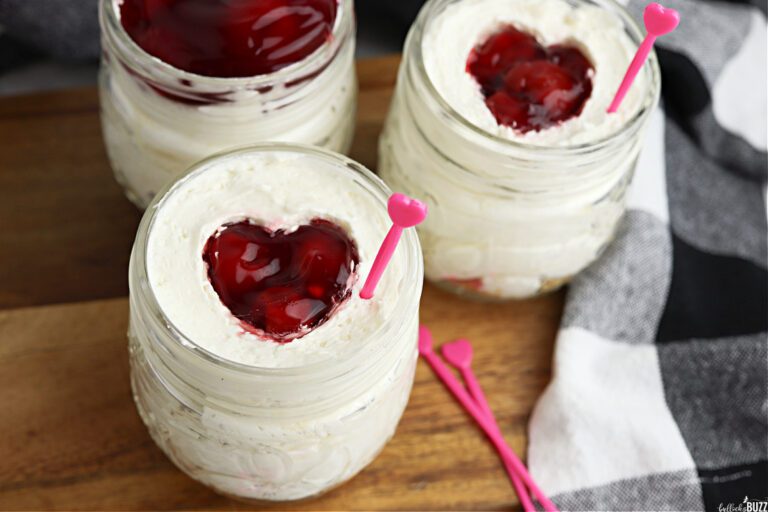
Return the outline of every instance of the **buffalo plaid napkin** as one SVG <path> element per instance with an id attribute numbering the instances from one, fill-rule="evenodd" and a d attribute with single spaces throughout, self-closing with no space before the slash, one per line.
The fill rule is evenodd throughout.
<path id="1" fill-rule="evenodd" d="M 766 209 L 767 156 L 766 151 L 766 1 L 666 0 L 665 5 L 681 12 L 680 28 L 656 42 L 663 80 L 662 107 L 654 116 L 628 199 L 628 211 L 608 252 L 571 284 L 554 356 L 553 379 L 539 401 L 530 422 L 529 466 L 535 479 L 563 510 L 768 510 L 760 500 L 768 501 L 768 232 Z M 630 0 L 628 7 L 640 20 L 645 1 Z"/>

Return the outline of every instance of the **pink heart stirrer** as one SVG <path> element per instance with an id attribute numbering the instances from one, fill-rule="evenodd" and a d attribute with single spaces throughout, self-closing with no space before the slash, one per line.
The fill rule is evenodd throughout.
<path id="1" fill-rule="evenodd" d="M 388 199 L 388 212 L 393 224 L 386 236 L 373 263 L 367 279 L 360 293 L 360 297 L 364 299 L 371 299 L 375 289 L 383 273 L 395 250 L 404 229 L 420 224 L 427 216 L 427 206 L 422 202 L 399 193 L 395 193 Z"/>
<path id="2" fill-rule="evenodd" d="M 441 348 L 442 355 L 450 364 L 459 369 L 464 379 L 470 394 L 481 409 L 485 412 L 487 416 L 492 417 L 493 414 L 488 404 L 487 400 L 471 367 L 471 363 L 473 358 L 473 349 L 471 343 L 465 339 L 459 339 L 453 342 L 445 343 Z"/>
<path id="3" fill-rule="evenodd" d="M 452 365 L 460 371 L 470 394 L 481 410 L 492 423 L 498 433 L 502 435 L 494 415 L 471 367 L 473 355 L 473 349 L 471 343 L 465 339 L 460 339 L 456 341 L 444 344 L 441 349 L 443 357 Z M 536 510 L 531 500 L 527 489 L 510 461 L 502 455 L 505 467 L 525 512 L 535 512 Z"/>
<path id="4" fill-rule="evenodd" d="M 679 13 L 672 9 L 666 9 L 658 3 L 650 3 L 645 8 L 643 18 L 647 33 L 644 39 L 638 49 L 607 111 L 609 113 L 613 113 L 617 111 L 628 90 L 631 86 L 652 48 L 656 38 L 660 36 L 668 33 L 675 29 L 679 23 Z"/>
<path id="5" fill-rule="evenodd" d="M 419 353 L 430 365 L 438 376 L 450 391 L 481 427 L 485 433 L 505 459 L 514 469 L 516 473 L 539 501 L 547 512 L 559 512 L 555 506 L 539 488 L 515 453 L 510 448 L 492 421 L 486 416 L 460 383 L 433 350 L 432 336 L 430 331 L 422 325 L 419 329 L 418 349 Z"/>

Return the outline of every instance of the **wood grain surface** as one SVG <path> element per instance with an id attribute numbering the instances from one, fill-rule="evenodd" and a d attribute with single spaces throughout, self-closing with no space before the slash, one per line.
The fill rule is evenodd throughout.
<path id="1" fill-rule="evenodd" d="M 154 445 L 136 412 L 130 396 L 125 332 L 127 327 L 127 257 L 140 216 L 112 179 L 101 140 L 96 90 L 84 89 L 0 99 L 0 509 L 143 509 L 422 510 L 514 510 L 519 506 L 494 449 L 423 362 L 419 362 L 413 394 L 396 434 L 379 457 L 352 481 L 319 498 L 296 503 L 268 505 L 245 504 L 221 497 L 179 472 Z M 549 379 L 553 343 L 562 309 L 563 293 L 522 302 L 489 304 L 468 302 L 426 285 L 422 302 L 422 322 L 432 328 L 437 344 L 462 336 L 475 342 L 475 369 L 509 443 L 524 456 L 527 424 L 534 403 Z M 357 130 L 352 157 L 375 169 L 377 137 L 388 107 L 399 59 L 392 57 L 359 62 L 360 89 Z"/>

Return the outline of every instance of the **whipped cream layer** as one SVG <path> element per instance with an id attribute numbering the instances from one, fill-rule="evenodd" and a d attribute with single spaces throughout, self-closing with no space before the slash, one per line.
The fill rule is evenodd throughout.
<path id="1" fill-rule="evenodd" d="M 393 103 L 380 144 L 379 170 L 383 179 L 396 191 L 417 197 L 424 197 L 431 214 L 418 228 L 424 255 L 425 274 L 428 279 L 474 294 L 503 299 L 520 299 L 557 289 L 597 258 L 610 241 L 624 209 L 624 196 L 634 168 L 640 140 L 630 144 L 624 150 L 589 169 L 603 177 L 578 188 L 560 185 L 542 186 L 537 193 L 513 193 L 508 189 L 483 186 L 480 179 L 474 185 L 466 180 L 467 172 L 458 168 L 422 139 L 421 131 L 410 115 L 411 111 L 399 95 Z M 570 162 L 563 160 L 548 164 L 567 167 Z M 542 180 L 546 180 L 547 164 L 541 164 Z M 495 159 L 501 162 L 508 161 L 504 155 L 496 155 Z M 471 171 L 484 168 L 481 161 Z M 509 173 L 519 173 L 520 169 L 508 168 Z"/>
<path id="2" fill-rule="evenodd" d="M 385 207 L 345 172 L 340 172 L 337 164 L 297 153 L 264 152 L 229 156 L 215 161 L 175 186 L 160 204 L 149 233 L 146 259 L 148 279 L 160 307 L 172 323 L 191 340 L 206 350 L 226 359 L 253 366 L 273 368 L 294 367 L 339 357 L 392 318 L 404 281 L 405 249 L 399 246 L 378 285 L 373 300 L 361 300 L 359 293 L 381 243 L 391 224 Z M 247 332 L 222 302 L 210 282 L 202 255 L 206 241 L 224 224 L 248 219 L 271 230 L 283 229 L 289 232 L 315 218 L 327 219 L 342 227 L 357 245 L 360 260 L 351 295 L 328 320 L 305 335 L 288 343 L 281 343 Z"/>
<path id="3" fill-rule="evenodd" d="M 439 93 L 451 107 L 472 124 L 493 135 L 518 142 L 546 146 L 568 146 L 599 140 L 613 133 L 638 113 L 647 86 L 645 73 L 640 74 L 616 113 L 610 115 L 606 112 L 637 48 L 626 33 L 620 19 L 612 13 L 596 6 L 584 5 L 574 6 L 562 0 L 464 0 L 450 5 L 427 24 L 422 45 L 424 64 L 430 79 Z M 498 123 L 486 105 L 478 83 L 466 70 L 466 63 L 471 50 L 504 25 L 510 24 L 533 35 L 544 45 L 565 44 L 578 47 L 593 63 L 594 69 L 592 93 L 578 116 L 546 129 L 523 134 L 509 127 Z"/>
<path id="4" fill-rule="evenodd" d="M 336 397 L 337 406 L 317 412 L 310 407 L 288 409 L 280 400 L 273 400 L 269 407 L 254 411 L 244 406 L 233 408 L 207 396 L 200 401 L 177 389 L 170 389 L 155 373 L 158 363 L 146 348 L 147 334 L 131 329 L 131 369 L 133 394 L 140 414 L 153 439 L 172 461 L 189 476 L 223 493 L 244 498 L 264 500 L 293 500 L 311 497 L 333 488 L 350 479 L 373 460 L 392 436 L 407 404 L 413 382 L 417 359 L 416 344 L 418 318 L 415 314 L 407 320 L 407 331 L 413 335 L 394 351 L 381 357 L 381 368 L 368 378 L 366 383 L 341 381 L 346 387 L 346 393 Z M 266 397 L 272 396 L 276 383 L 242 383 L 240 393 L 253 396 L 255 390 Z M 296 400 L 306 395 L 327 394 L 328 390 L 320 384 L 309 387 L 288 381 Z M 209 377 L 226 379 L 229 375 L 223 372 Z M 190 368 L 197 375 L 202 369 Z"/>

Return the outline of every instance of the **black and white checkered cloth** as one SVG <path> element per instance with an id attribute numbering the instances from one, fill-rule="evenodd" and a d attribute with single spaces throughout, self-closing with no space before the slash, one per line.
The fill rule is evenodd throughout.
<path id="1" fill-rule="evenodd" d="M 601 259 L 571 284 L 555 351 L 552 381 L 539 401 L 530 422 L 529 466 L 536 480 L 562 510 L 719 510 L 735 510 L 746 501 L 768 500 L 768 230 L 766 207 L 768 160 L 766 152 L 766 1 L 667 0 L 664 4 L 681 12 L 680 28 L 656 42 L 663 83 L 663 109 L 654 115 L 628 200 L 628 210 L 616 239 Z M 630 0 L 628 8 L 640 20 L 646 1 Z"/>

